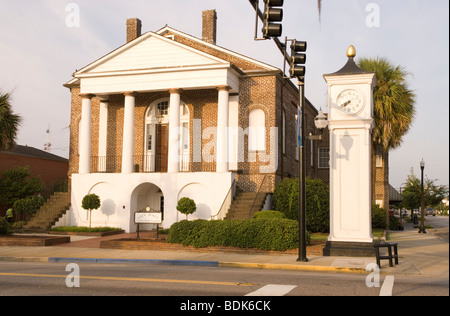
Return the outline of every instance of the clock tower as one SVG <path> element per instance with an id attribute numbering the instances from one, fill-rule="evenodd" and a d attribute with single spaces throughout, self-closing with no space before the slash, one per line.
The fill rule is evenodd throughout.
<path id="1" fill-rule="evenodd" d="M 330 233 L 327 244 L 323 251 L 326 256 L 356 256 L 363 257 L 374 256 L 371 216 L 371 156 L 372 130 L 374 125 L 373 114 L 373 90 L 376 83 L 376 76 L 374 72 L 368 72 L 359 68 L 354 61 L 357 52 L 354 47 L 350 46 L 347 52 L 348 61 L 344 67 L 335 73 L 324 75 L 328 88 L 328 112 L 330 136 Z"/>

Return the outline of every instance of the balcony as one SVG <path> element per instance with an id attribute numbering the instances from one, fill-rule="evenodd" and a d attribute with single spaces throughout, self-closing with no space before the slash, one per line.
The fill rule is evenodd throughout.
<path id="1" fill-rule="evenodd" d="M 167 173 L 167 157 L 160 155 L 134 155 L 134 173 Z M 91 173 L 104 173 L 113 174 L 122 172 L 122 156 L 93 156 L 91 159 Z M 180 155 L 180 172 L 191 172 L 190 154 Z M 206 170 L 210 172 L 214 170 Z"/>

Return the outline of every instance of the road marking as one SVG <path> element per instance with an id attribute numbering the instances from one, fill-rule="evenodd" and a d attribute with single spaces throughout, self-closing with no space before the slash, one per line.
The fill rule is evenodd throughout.
<path id="1" fill-rule="evenodd" d="M 286 285 L 271 285 L 271 284 L 265 286 L 254 292 L 248 294 L 245 296 L 283 296 L 287 294 L 297 287 L 298 286 Z"/>
<path id="2" fill-rule="evenodd" d="M 125 281 L 146 282 L 173 283 L 192 284 L 212 285 L 235 286 L 243 286 L 247 287 L 254 286 L 254 284 L 246 283 L 228 282 L 206 281 L 186 280 L 162 279 L 140 278 L 114 277 L 92 276 L 80 276 L 80 279 L 93 280 Z M 0 276 L 9 276 L 26 277 L 49 278 L 62 278 L 66 279 L 67 275 L 58 275 L 36 274 L 14 273 L 0 273 Z"/>
<path id="3" fill-rule="evenodd" d="M 380 296 L 392 296 L 392 294 L 394 283 L 394 276 L 388 275 L 385 279 L 380 291 Z"/>

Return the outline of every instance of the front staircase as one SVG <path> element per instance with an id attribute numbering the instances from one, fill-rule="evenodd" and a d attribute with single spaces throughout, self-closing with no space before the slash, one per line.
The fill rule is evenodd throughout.
<path id="1" fill-rule="evenodd" d="M 71 197 L 70 192 L 57 192 L 52 195 L 45 203 L 22 228 L 22 231 L 27 232 L 47 232 L 56 222 L 60 218 L 65 214 L 70 207 L 71 201 Z"/>
<path id="2" fill-rule="evenodd" d="M 252 218 L 254 214 L 262 209 L 264 205 L 266 199 L 267 193 L 247 192 L 240 192 L 238 191 L 232 203 L 225 219 L 228 220 L 246 220 Z"/>

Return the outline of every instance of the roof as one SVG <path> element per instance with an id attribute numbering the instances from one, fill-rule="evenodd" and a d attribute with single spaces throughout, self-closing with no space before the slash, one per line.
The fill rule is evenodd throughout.
<path id="1" fill-rule="evenodd" d="M 389 183 L 389 200 L 392 202 L 398 202 L 403 201 L 403 196 L 394 188 Z"/>
<path id="2" fill-rule="evenodd" d="M 229 59 L 224 56 L 227 55 L 233 58 L 242 60 L 242 61 L 253 64 L 253 66 L 257 69 L 265 71 L 280 71 L 280 69 L 252 58 L 233 51 L 211 43 L 207 42 L 183 32 L 173 28 L 169 26 L 165 26 L 165 27 L 157 31 L 156 33 L 164 36 L 167 34 L 175 34 L 186 39 L 183 41 L 179 38 L 175 37 L 174 40 L 183 43 L 188 46 L 193 43 L 201 45 L 195 47 L 197 49 L 215 56 L 217 54 L 223 54 L 218 58 Z M 191 41 L 190 43 L 186 41 L 187 40 Z M 244 71 L 247 69 L 243 69 Z"/>
<path id="3" fill-rule="evenodd" d="M 156 32 L 146 32 L 134 40 L 121 46 L 93 62 L 80 69 L 74 75 L 75 78 L 63 85 L 69 88 L 79 85 L 79 75 L 86 73 L 104 64 L 113 58 L 130 50 L 142 43 L 156 37 L 164 41 L 168 44 L 172 43 L 172 45 L 187 49 L 192 52 L 214 60 L 217 63 L 227 63 L 238 72 L 242 74 L 246 73 L 267 72 L 281 72 L 278 68 L 272 66 L 254 59 L 202 40 L 195 37 L 172 28 L 166 25 L 165 27 Z M 171 35 L 174 39 L 169 39 Z"/>
<path id="4" fill-rule="evenodd" d="M 326 76 L 333 76 L 348 75 L 367 74 L 373 74 L 376 72 L 371 72 L 363 70 L 357 66 L 355 62 L 353 57 L 349 57 L 347 63 L 338 71 L 337 72 L 325 75 Z"/>
<path id="5" fill-rule="evenodd" d="M 15 145 L 12 150 L 4 151 L 0 151 L 0 154 L 6 154 L 23 156 L 42 159 L 51 160 L 55 161 L 68 162 L 68 159 L 64 158 L 36 148 L 27 146 Z"/>

